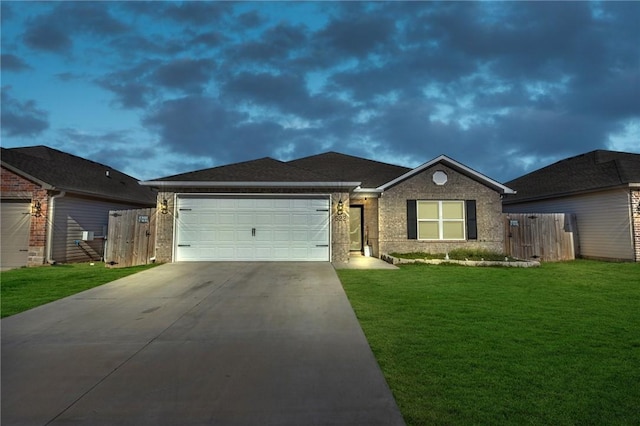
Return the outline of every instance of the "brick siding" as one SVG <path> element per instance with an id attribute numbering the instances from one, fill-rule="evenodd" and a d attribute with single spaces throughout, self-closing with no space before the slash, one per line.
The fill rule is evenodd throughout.
<path id="1" fill-rule="evenodd" d="M 406 252 L 444 253 L 457 248 L 483 249 L 500 253 L 504 252 L 504 233 L 501 198 L 498 192 L 442 164 L 437 164 L 385 191 L 379 200 L 379 253 Z M 412 240 L 407 238 L 407 217 L 406 204 L 407 199 L 424 200 L 476 200 L 478 240 L 458 241 L 428 241 Z M 436 185 L 431 178 L 436 170 L 444 171 L 448 178 L 444 185 Z"/>

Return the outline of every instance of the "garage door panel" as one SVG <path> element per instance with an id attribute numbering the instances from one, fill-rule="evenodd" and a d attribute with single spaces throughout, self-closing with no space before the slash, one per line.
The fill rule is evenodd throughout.
<path id="1" fill-rule="evenodd" d="M 178 196 L 178 210 L 182 212 L 176 222 L 176 242 L 190 247 L 176 247 L 176 260 L 314 260 L 329 261 L 329 198 L 318 199 L 298 198 L 258 198 L 207 196 Z"/>
<path id="2" fill-rule="evenodd" d="M 26 266 L 28 262 L 29 234 L 31 217 L 30 212 L 30 203 L 23 201 L 3 200 L 0 204 L 0 218 L 1 222 L 0 227 L 0 266 L 7 268 Z"/>

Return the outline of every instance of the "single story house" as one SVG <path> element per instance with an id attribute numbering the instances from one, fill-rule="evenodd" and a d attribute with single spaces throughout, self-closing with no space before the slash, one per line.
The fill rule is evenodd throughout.
<path id="1" fill-rule="evenodd" d="M 640 154 L 600 150 L 596 150 L 559 161 L 506 183 L 510 187 L 517 190 L 517 194 L 511 194 L 503 199 L 503 211 L 509 213 L 573 213 L 576 217 L 580 257 L 609 260 L 640 261 Z"/>
<path id="2" fill-rule="evenodd" d="M 504 251 L 504 231 L 501 200 L 503 195 L 513 193 L 510 188 L 446 156 L 442 155 L 413 169 L 333 152 L 329 152 L 286 162 L 265 158 L 145 181 L 141 185 L 157 189 L 159 214 L 157 219 L 156 258 L 160 262 L 233 260 L 252 261 L 276 261 L 280 260 L 348 262 L 350 253 L 368 251 L 375 256 L 392 252 L 443 252 L 462 247 L 485 249 L 500 252 Z"/>
<path id="3" fill-rule="evenodd" d="M 106 230 L 110 210 L 149 207 L 156 206 L 156 193 L 148 187 L 141 187 L 136 179 L 110 167 L 44 146 L 35 146 L 7 149 L 1 148 L 1 193 L 0 197 L 1 227 L 1 245 L 0 266 L 5 269 L 26 266 L 33 266 L 56 262 L 60 263 L 99 260 L 103 256 Z"/>

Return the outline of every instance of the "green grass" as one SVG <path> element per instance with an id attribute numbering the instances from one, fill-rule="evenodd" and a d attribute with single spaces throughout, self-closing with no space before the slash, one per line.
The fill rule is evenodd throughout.
<path id="1" fill-rule="evenodd" d="M 545 263 L 541 268 L 474 268 L 454 266 L 405 265 L 399 270 L 337 270 L 345 289 L 408 425 L 490 425 L 552 425 L 600 424 L 639 425 L 640 419 L 640 264 L 576 261 L 567 263 Z"/>
<path id="2" fill-rule="evenodd" d="M 4 318 L 27 310 L 77 293 L 152 267 L 155 265 L 146 265 L 127 268 L 106 268 L 103 263 L 97 263 L 93 266 L 87 263 L 81 264 L 71 264 L 18 269 L 0 272 L 0 317 Z"/>

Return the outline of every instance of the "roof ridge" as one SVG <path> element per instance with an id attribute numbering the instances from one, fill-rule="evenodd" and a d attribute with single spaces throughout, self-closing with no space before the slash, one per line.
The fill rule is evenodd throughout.
<path id="1" fill-rule="evenodd" d="M 385 165 L 390 166 L 401 167 L 411 169 L 410 167 L 403 166 L 401 165 L 384 162 L 377 160 L 372 159 L 344 153 L 336 151 L 329 151 L 302 157 L 295 159 L 287 161 L 289 162 L 293 162 L 301 160 L 305 160 L 314 157 L 323 156 L 329 154 L 335 154 L 344 157 L 348 157 L 353 159 L 366 161 Z"/>

